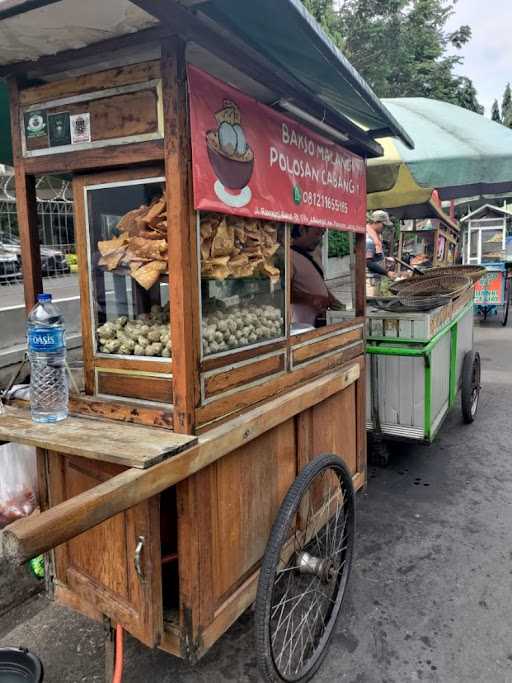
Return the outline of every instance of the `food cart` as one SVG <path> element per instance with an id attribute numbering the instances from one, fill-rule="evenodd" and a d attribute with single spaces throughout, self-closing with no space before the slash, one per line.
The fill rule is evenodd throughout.
<path id="1" fill-rule="evenodd" d="M 69 20 L 65 3 L 28 3 L 7 34 L 16 44 L 18 61 L 42 49 L 40 60 L 3 66 L 10 77 L 11 122 L 27 308 L 41 289 L 34 190 L 35 174 L 72 173 L 79 263 L 84 375 L 73 380 L 83 388 L 70 396 L 71 417 L 56 425 L 32 424 L 25 405 L 9 405 L 0 416 L 0 439 L 37 446 L 41 513 L 13 523 L 3 531 L 3 555 L 17 564 L 48 550 L 49 587 L 58 601 L 177 656 L 196 662 L 255 599 L 258 660 L 267 680 L 307 680 L 319 666 L 342 603 L 350 567 L 354 529 L 354 494 L 366 480 L 364 320 L 365 224 L 365 156 L 380 153 L 370 128 L 396 130 L 377 100 L 294 1 L 283 4 L 283 14 L 267 22 L 259 43 L 243 42 L 234 27 L 248 12 L 270 17 L 271 7 L 233 5 L 229 24 L 220 13 L 207 13 L 217 3 L 121 2 L 125 32 L 91 45 L 90 12 Z M 295 334 L 292 325 L 291 223 L 347 231 L 353 238 L 355 295 L 350 319 Z M 301 62 L 277 68 L 289 53 L 275 48 L 291 29 L 302 32 L 304 50 L 330 50 L 330 79 L 347 78 L 360 111 L 369 109 L 364 127 L 314 95 L 298 78 L 314 79 Z M 23 38 L 41 4 L 47 5 L 41 33 L 22 56 Z M 43 57 L 48 25 L 62 53 Z M 108 18 L 105 3 L 93 1 L 95 16 Z M 277 108 L 264 105 L 294 95 Z M 107 647 L 107 663 L 111 668 L 113 647 Z"/>
<path id="2" fill-rule="evenodd" d="M 489 314 L 496 314 L 503 327 L 507 325 L 510 302 L 510 268 L 512 261 L 512 213 L 508 210 L 487 204 L 466 216 L 461 221 L 463 228 L 463 262 L 468 265 L 481 265 L 485 267 L 487 272 L 476 285 L 474 302 L 478 313 L 486 320 Z"/>
<path id="3" fill-rule="evenodd" d="M 390 454 L 385 447 L 385 440 L 397 440 L 413 443 L 432 443 L 436 436 L 448 412 L 455 404 L 460 390 L 463 419 L 467 423 L 473 422 L 477 413 L 480 390 L 480 356 L 473 349 L 473 287 L 455 300 L 428 312 L 399 312 L 385 311 L 369 305 L 367 312 L 367 352 L 369 365 L 367 399 L 367 426 L 375 441 L 375 447 L 372 451 L 372 460 L 377 464 L 386 465 Z"/>
<path id="4" fill-rule="evenodd" d="M 459 232 L 457 224 L 453 221 L 443 222 L 439 219 L 427 219 L 419 220 L 413 219 L 401 222 L 398 255 L 399 259 L 415 267 L 424 268 L 448 266 L 456 263 L 458 248 Z M 402 266 L 398 265 L 398 272 L 402 271 Z"/>

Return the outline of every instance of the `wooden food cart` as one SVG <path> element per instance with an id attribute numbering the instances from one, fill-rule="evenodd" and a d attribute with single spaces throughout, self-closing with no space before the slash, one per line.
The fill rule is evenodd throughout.
<path id="1" fill-rule="evenodd" d="M 37 446 L 41 513 L 11 524 L 3 533 L 4 554 L 17 563 L 47 551 L 51 590 L 56 600 L 96 619 L 106 618 L 146 644 L 195 662 L 256 598 L 258 658 L 268 680 L 307 680 L 318 667 L 341 605 L 350 568 L 354 517 L 353 491 L 363 487 L 366 478 L 364 320 L 365 300 L 365 156 L 381 153 L 371 131 L 399 133 L 375 97 L 293 1 L 283 4 L 283 14 L 234 4 L 229 23 L 209 9 L 218 4 L 118 0 L 110 5 L 124 10 L 125 32 L 96 44 L 85 31 L 79 49 L 81 9 L 73 3 L 70 37 L 59 31 L 57 56 L 19 55 L 25 30 L 44 9 L 45 26 L 70 22 L 65 3 L 11 3 L 2 19 L 18 40 L 17 63 L 2 67 L 9 78 L 17 199 L 27 307 L 31 307 L 41 284 L 34 188 L 36 174 L 67 173 L 73 176 L 83 342 L 83 389 L 69 398 L 72 417 L 56 425 L 33 424 L 24 406 L 9 406 L 0 417 L 0 439 Z M 354 300 L 350 319 L 292 335 L 293 260 L 291 222 L 347 230 L 354 238 Z M 332 61 L 327 77 L 341 78 L 367 115 L 361 128 L 331 103 L 319 102 L 300 78 L 315 80 L 303 65 L 288 64 L 275 45 L 291 26 L 303 34 L 305 51 L 319 44 Z M 250 12 L 269 17 L 259 49 L 234 28 Z M 308 154 L 313 176 L 296 179 Z M 305 604 L 290 611 L 289 599 Z M 265 35 L 277 51 L 270 56 Z M 94 0 L 98 17 L 105 10 Z"/>
<path id="2" fill-rule="evenodd" d="M 402 222 L 401 226 L 398 253 L 399 259 L 415 267 L 424 268 L 450 266 L 456 263 L 459 247 L 459 229 L 457 223 L 445 216 L 443 221 L 439 218 L 432 218 L 420 220 L 413 219 Z M 399 265 L 399 272 L 403 268 Z"/>

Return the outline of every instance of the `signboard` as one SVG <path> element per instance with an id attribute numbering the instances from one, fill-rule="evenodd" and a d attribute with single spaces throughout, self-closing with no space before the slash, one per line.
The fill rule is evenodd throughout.
<path id="1" fill-rule="evenodd" d="M 334 229 L 364 232 L 366 225 L 366 169 L 364 160 L 288 117 L 262 104 L 196 68 L 189 65 L 188 72 L 193 164 L 194 204 L 197 209 Z"/>
<path id="2" fill-rule="evenodd" d="M 503 272 L 499 271 L 489 271 L 475 284 L 475 296 L 474 301 L 476 305 L 501 305 L 504 303 L 503 298 Z"/>

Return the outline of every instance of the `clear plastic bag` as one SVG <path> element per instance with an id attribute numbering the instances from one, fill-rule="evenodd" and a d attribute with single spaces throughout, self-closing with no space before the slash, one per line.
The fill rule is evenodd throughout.
<path id="1" fill-rule="evenodd" d="M 37 477 L 35 448 L 12 443 L 0 445 L 0 529 L 14 521 L 31 513 L 37 505 Z"/>

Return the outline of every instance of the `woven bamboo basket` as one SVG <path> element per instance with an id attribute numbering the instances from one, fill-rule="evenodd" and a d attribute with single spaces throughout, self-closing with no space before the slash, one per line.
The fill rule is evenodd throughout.
<path id="1" fill-rule="evenodd" d="M 425 271 L 424 275 L 415 275 L 407 279 L 392 283 L 389 288 L 393 294 L 397 294 L 406 287 L 417 282 L 422 282 L 428 279 L 436 278 L 444 275 L 465 276 L 471 279 L 474 284 L 486 273 L 485 267 L 473 265 L 469 266 L 458 265 L 456 266 L 450 266 L 433 268 Z"/>
<path id="2" fill-rule="evenodd" d="M 469 277 L 462 275 L 444 275 L 434 278 L 421 278 L 411 284 L 407 287 L 402 288 L 398 294 L 398 299 L 402 305 L 419 311 L 430 310 L 439 306 L 447 304 L 472 286 L 472 281 Z"/>

